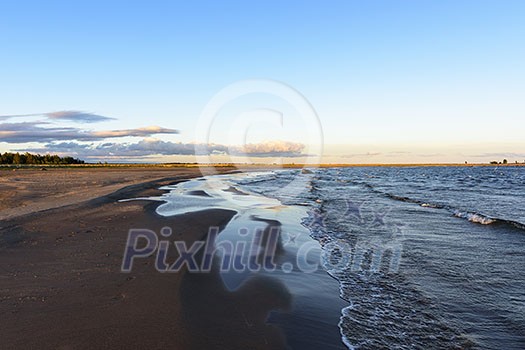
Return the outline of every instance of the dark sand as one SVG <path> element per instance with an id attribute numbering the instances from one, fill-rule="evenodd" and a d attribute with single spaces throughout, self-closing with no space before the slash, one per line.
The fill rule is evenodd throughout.
<path id="1" fill-rule="evenodd" d="M 194 241 L 205 239 L 210 226 L 225 226 L 235 213 L 227 210 L 212 210 L 169 218 L 159 216 L 154 212 L 158 203 L 146 201 L 117 202 L 121 199 L 158 195 L 160 186 L 201 175 L 197 169 L 57 169 L 41 172 L 32 169 L 1 173 L 3 190 L 1 194 L 0 227 L 0 349 L 286 349 L 285 333 L 294 334 L 306 344 L 316 337 L 335 344 L 339 349 L 337 322 L 339 305 L 296 305 L 296 313 L 282 313 L 274 315 L 274 326 L 266 322 L 272 310 L 289 310 L 294 305 L 291 293 L 279 279 L 262 276 L 249 280 L 241 289 L 233 293 L 225 290 L 218 274 L 158 273 L 153 266 L 155 257 L 136 260 L 131 273 L 122 273 L 120 269 L 128 231 L 132 228 L 147 228 L 158 233 L 164 225 L 173 228 L 173 239 L 186 241 L 189 247 Z M 331 324 L 322 326 L 330 330 L 330 336 L 316 325 L 315 318 L 302 320 L 302 316 L 311 317 L 310 308 L 319 312 L 330 309 Z M 326 273 L 311 277 L 313 283 L 326 284 Z M 328 293 L 337 293 L 335 281 Z M 293 348 L 320 348 L 312 342 L 310 346 Z M 292 274 L 286 278 L 301 278 Z M 302 277 L 297 286 L 305 282 Z"/>

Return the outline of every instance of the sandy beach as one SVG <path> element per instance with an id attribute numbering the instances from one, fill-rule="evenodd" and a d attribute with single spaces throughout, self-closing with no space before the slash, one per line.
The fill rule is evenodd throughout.
<path id="1" fill-rule="evenodd" d="M 251 280 L 235 293 L 226 291 L 217 274 L 160 273 L 154 269 L 154 256 L 139 260 L 131 273 L 121 273 L 121 266 L 128 230 L 132 228 L 147 228 L 158 233 L 165 225 L 174 229 L 174 239 L 185 241 L 189 245 L 206 237 L 210 226 L 224 227 L 236 212 L 226 210 L 211 210 L 172 217 L 163 217 L 154 212 L 159 202 L 143 201 L 117 202 L 122 199 L 160 195 L 159 187 L 201 175 L 198 169 L 174 168 L 132 169 L 64 169 L 3 171 L 1 175 L 0 246 L 0 322 L 3 349 L 163 349 L 274 349 L 287 348 L 283 329 L 266 323 L 270 310 L 290 310 L 293 296 L 279 281 L 266 276 Z M 339 344 L 337 326 L 339 305 L 335 305 L 331 333 Z M 322 331 L 305 337 L 305 342 L 318 337 L 326 341 L 329 337 Z M 287 324 L 286 316 L 275 322 Z M 329 286 L 337 292 L 336 281 Z M 316 328 L 312 323 L 304 327 Z M 319 278 L 327 279 L 323 272 Z"/>
<path id="2" fill-rule="evenodd" d="M 2 349 L 36 348 L 42 349 L 145 348 L 194 348 L 181 317 L 180 284 L 183 274 L 164 275 L 156 272 L 148 261 L 136 266 L 131 274 L 120 273 L 123 250 L 129 228 L 147 228 L 158 231 L 163 226 L 177 227 L 179 238 L 190 243 L 206 234 L 209 225 L 224 225 L 231 217 L 233 213 L 219 210 L 206 213 L 197 220 L 191 215 L 170 220 L 154 214 L 155 203 L 141 202 L 116 203 L 119 199 L 158 194 L 158 186 L 201 174 L 195 169 L 169 169 L 85 170 L 56 169 L 43 172 L 30 170 L 2 173 L 2 218 L 11 217 L 0 221 L 0 263 L 1 269 L 0 306 L 2 337 Z"/>

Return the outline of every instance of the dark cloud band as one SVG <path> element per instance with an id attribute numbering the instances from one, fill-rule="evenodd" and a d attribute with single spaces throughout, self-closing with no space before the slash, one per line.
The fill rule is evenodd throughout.
<path id="1" fill-rule="evenodd" d="M 254 144 L 242 147 L 236 146 L 228 146 L 217 144 L 198 145 L 193 143 L 181 143 L 158 140 L 155 139 L 151 140 L 146 139 L 135 143 L 124 143 L 108 142 L 100 144 L 84 144 L 76 142 L 72 142 L 50 143 L 41 148 L 30 149 L 31 152 L 42 153 L 60 153 L 72 155 L 84 158 L 100 158 L 112 156 L 125 157 L 143 157 L 155 155 L 161 155 L 165 156 L 174 155 L 195 155 L 195 150 L 196 146 L 206 149 L 208 154 L 219 154 L 241 156 L 266 157 L 296 157 L 305 156 L 301 152 L 305 145 L 288 142 L 276 141 Z"/>
<path id="2" fill-rule="evenodd" d="M 79 111 L 70 110 L 68 111 L 60 111 L 44 113 L 27 114 L 17 115 L 8 115 L 0 116 L 0 120 L 5 120 L 13 118 L 26 117 L 39 117 L 41 116 L 51 120 L 66 121 L 81 123 L 95 123 L 113 120 L 115 120 L 115 118 L 99 115 L 97 114 Z"/>
<path id="3" fill-rule="evenodd" d="M 13 143 L 18 143 L 35 142 L 40 143 L 58 141 L 68 141 L 72 140 L 81 141 L 97 141 L 109 138 L 131 137 L 148 137 L 158 134 L 179 134 L 178 130 L 159 127 L 155 126 L 133 129 L 102 131 L 88 131 L 70 127 L 42 127 L 49 123 L 41 122 L 24 122 L 20 123 L 4 123 L 0 124 L 0 142 Z"/>

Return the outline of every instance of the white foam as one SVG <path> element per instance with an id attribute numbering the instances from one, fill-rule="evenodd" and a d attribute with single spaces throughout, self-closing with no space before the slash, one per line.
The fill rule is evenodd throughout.
<path id="1" fill-rule="evenodd" d="M 355 350 L 355 346 L 354 345 L 350 343 L 350 339 L 343 333 L 343 329 L 342 325 L 344 321 L 344 317 L 349 317 L 350 314 L 353 309 L 353 304 L 342 309 L 342 314 L 339 325 L 340 330 L 341 334 L 341 338 L 344 345 L 350 350 Z"/>
<path id="2" fill-rule="evenodd" d="M 467 219 L 469 221 L 474 223 L 478 223 L 484 225 L 489 225 L 495 222 L 496 222 L 496 220 L 492 218 L 484 216 L 480 214 L 465 212 L 455 211 L 454 216 L 461 218 Z"/>

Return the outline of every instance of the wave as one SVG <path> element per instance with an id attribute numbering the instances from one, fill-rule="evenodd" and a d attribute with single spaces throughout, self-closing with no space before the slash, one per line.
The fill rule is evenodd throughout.
<path id="1" fill-rule="evenodd" d="M 236 182 L 237 181 L 239 185 L 250 185 L 268 181 L 274 180 L 281 176 L 282 170 L 269 170 L 267 171 L 241 172 L 242 176 L 241 178 L 237 178 Z"/>
<path id="2" fill-rule="evenodd" d="M 380 191 L 370 184 L 363 182 L 355 182 L 355 183 L 366 187 L 376 193 L 387 197 L 393 200 L 420 205 L 421 207 L 446 210 L 452 213 L 454 217 L 465 219 L 473 223 L 484 225 L 504 225 L 512 228 L 516 228 L 521 230 L 525 230 L 525 224 L 520 222 L 486 215 L 481 213 L 461 209 L 446 205 L 424 201 L 408 197 L 395 195 L 387 192 Z"/>
<path id="3" fill-rule="evenodd" d="M 394 200 L 400 201 L 408 203 L 417 204 L 423 207 L 426 207 L 440 209 L 445 209 L 445 206 L 440 204 L 433 203 L 422 201 L 415 199 L 407 197 L 394 195 L 393 194 L 380 192 L 378 190 L 378 192 L 383 194 L 388 197 Z"/>
<path id="4" fill-rule="evenodd" d="M 440 209 L 442 206 L 436 204 L 428 203 L 422 203 L 421 205 L 422 207 L 426 207 Z"/>
<path id="5" fill-rule="evenodd" d="M 473 212 L 466 212 L 457 210 L 453 213 L 455 217 L 466 219 L 471 222 L 480 224 L 485 225 L 501 225 L 519 229 L 521 230 L 525 230 L 525 224 L 516 221 L 499 218 L 496 218 Z"/>
<path id="6" fill-rule="evenodd" d="M 497 220 L 493 218 L 476 213 L 466 212 L 462 212 L 458 210 L 454 212 L 454 216 L 459 218 L 463 218 L 466 219 L 471 222 L 480 224 L 485 225 L 489 225 L 494 223 L 498 221 Z"/>

